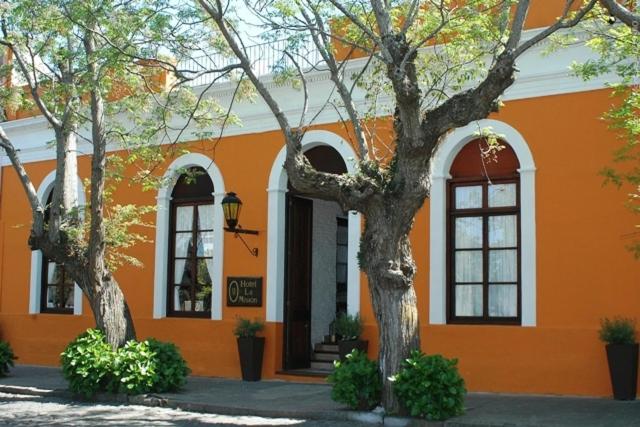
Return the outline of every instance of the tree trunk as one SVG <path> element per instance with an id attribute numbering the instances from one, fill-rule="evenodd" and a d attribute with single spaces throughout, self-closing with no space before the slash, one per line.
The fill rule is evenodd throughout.
<path id="1" fill-rule="evenodd" d="M 389 378 L 399 372 L 402 362 L 410 355 L 411 351 L 420 348 L 420 339 L 416 295 L 413 285 L 402 287 L 396 287 L 388 283 L 384 283 L 384 279 L 375 279 L 370 276 L 369 281 L 373 307 L 378 322 L 379 338 L 379 362 L 383 384 L 382 395 L 382 405 L 388 413 L 403 413 L 403 409 L 394 394 L 392 388 L 392 384 Z"/>
<path id="2" fill-rule="evenodd" d="M 118 284 L 112 276 L 106 274 L 101 284 L 95 287 L 95 292 L 90 298 L 90 300 L 97 328 L 104 332 L 107 340 L 114 350 L 124 345 L 127 341 L 136 339 L 134 326 L 130 311 L 123 294 Z"/>
<path id="3" fill-rule="evenodd" d="M 410 354 L 412 350 L 420 349 L 420 336 L 417 303 L 413 282 L 416 269 L 412 256 L 408 232 L 412 223 L 412 215 L 393 215 L 389 209 L 390 205 L 407 213 L 412 207 L 389 203 L 383 203 L 384 207 L 367 216 L 367 220 L 360 250 L 363 269 L 367 273 L 372 304 L 378 325 L 379 339 L 379 353 L 378 357 L 383 385 L 381 402 L 387 413 L 403 413 L 403 409 L 393 392 L 392 383 L 389 378 L 398 372 L 402 363 Z"/>

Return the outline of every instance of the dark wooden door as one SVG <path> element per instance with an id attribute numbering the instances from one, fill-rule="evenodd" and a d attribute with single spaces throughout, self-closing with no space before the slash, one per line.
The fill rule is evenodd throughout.
<path id="1" fill-rule="evenodd" d="M 285 299 L 285 323 L 284 328 L 285 338 L 284 361 L 285 369 L 293 369 L 308 368 L 310 364 L 311 336 L 311 293 L 312 261 L 312 227 L 313 201 L 295 196 L 288 196 L 287 201 L 287 226 L 286 237 L 287 243 Z"/>

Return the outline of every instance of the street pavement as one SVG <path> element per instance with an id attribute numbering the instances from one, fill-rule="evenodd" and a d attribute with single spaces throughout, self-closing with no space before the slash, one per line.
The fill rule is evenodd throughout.
<path id="1" fill-rule="evenodd" d="M 67 389 L 59 368 L 21 365 L 12 369 L 8 377 L 0 379 L 0 393 L 10 393 L 0 398 L 0 424 L 17 425 L 63 424 L 68 425 L 201 425 L 262 425 L 361 426 L 357 422 L 367 422 L 394 426 L 427 425 L 414 420 L 385 416 L 380 412 L 354 412 L 330 400 L 330 386 L 323 384 L 305 384 L 281 381 L 246 382 L 228 379 L 199 377 L 189 377 L 186 387 L 181 392 L 127 397 L 122 395 L 105 394 L 97 396 L 92 402 L 78 403 Z M 469 393 L 465 401 L 466 414 L 443 423 L 428 423 L 434 425 L 452 427 L 496 427 L 500 426 L 521 427 L 547 426 L 568 427 L 640 427 L 640 400 L 622 402 L 606 398 L 597 398 Z M 115 401 L 130 404 L 125 406 L 108 406 Z M 202 420 L 191 416 L 214 417 Z M 190 412 L 220 415 L 188 414 Z M 45 418 L 41 421 L 40 410 Z"/>
<path id="2" fill-rule="evenodd" d="M 349 421 L 324 421 L 284 418 L 271 418 L 252 416 L 237 416 L 195 413 L 173 409 L 132 405 L 118 405 L 70 402 L 61 398 L 10 394 L 0 392 L 0 425 L 13 426 L 140 426 L 227 426 L 231 427 L 246 426 L 337 427 L 363 427 L 365 424 Z"/>

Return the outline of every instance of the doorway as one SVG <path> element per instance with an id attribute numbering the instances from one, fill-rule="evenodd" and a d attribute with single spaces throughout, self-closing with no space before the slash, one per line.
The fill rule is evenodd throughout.
<path id="1" fill-rule="evenodd" d="M 310 368 L 314 359 L 314 346 L 322 344 L 330 333 L 330 327 L 338 311 L 346 311 L 347 254 L 346 239 L 347 217 L 337 203 L 312 198 L 295 190 L 290 186 L 286 197 L 285 240 L 286 244 L 285 259 L 283 366 L 285 370 L 304 369 Z M 308 150 L 304 155 L 317 170 L 333 173 L 346 173 L 346 167 L 342 158 L 332 147 L 320 146 Z"/>

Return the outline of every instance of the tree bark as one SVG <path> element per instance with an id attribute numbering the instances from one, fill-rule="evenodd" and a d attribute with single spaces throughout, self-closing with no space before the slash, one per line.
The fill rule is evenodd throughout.
<path id="1" fill-rule="evenodd" d="M 101 330 L 105 333 L 106 339 L 114 350 L 124 345 L 127 341 L 136 339 L 135 331 L 132 317 L 128 305 L 118 284 L 112 276 L 106 275 L 102 280 L 100 286 L 96 288 L 91 299 L 90 299 L 97 328 Z"/>
<path id="2" fill-rule="evenodd" d="M 382 405 L 388 413 L 403 413 L 403 409 L 394 394 L 390 377 L 399 372 L 402 362 L 410 355 L 411 351 L 420 349 L 420 335 L 417 302 L 413 281 L 416 269 L 412 255 L 408 232 L 413 221 L 415 206 L 408 205 L 406 201 L 392 203 L 388 200 L 366 217 L 366 222 L 360 249 L 360 258 L 362 266 L 368 277 L 371 300 L 378 326 L 379 340 L 379 353 L 378 357 L 383 386 L 382 391 Z M 406 215 L 394 215 L 394 211 L 403 211 Z"/>

